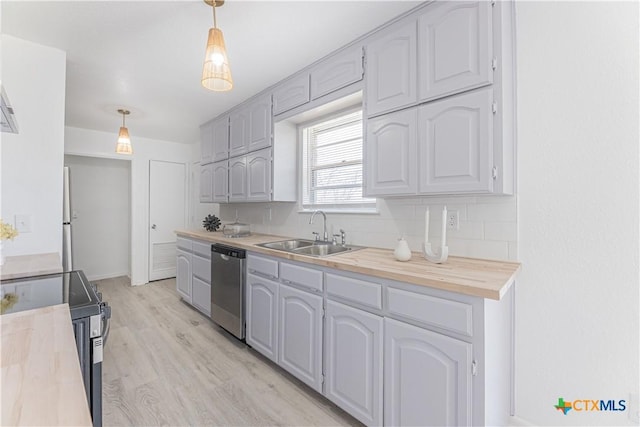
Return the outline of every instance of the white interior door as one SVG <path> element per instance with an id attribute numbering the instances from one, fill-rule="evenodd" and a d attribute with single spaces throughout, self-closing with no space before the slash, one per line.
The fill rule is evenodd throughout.
<path id="1" fill-rule="evenodd" d="M 185 227 L 188 203 L 187 198 L 187 185 L 186 164 L 151 160 L 149 179 L 150 184 L 149 237 L 149 282 L 176 276 L 176 238 L 174 230 Z"/>

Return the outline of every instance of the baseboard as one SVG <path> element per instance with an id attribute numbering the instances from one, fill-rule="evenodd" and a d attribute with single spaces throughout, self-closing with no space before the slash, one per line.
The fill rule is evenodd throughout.
<path id="1" fill-rule="evenodd" d="M 88 276 L 87 277 L 89 281 L 95 281 L 113 278 L 120 277 L 124 276 L 129 277 L 129 272 L 127 271 L 128 272 L 110 273 L 100 275 L 96 275 Z"/>
<path id="2" fill-rule="evenodd" d="M 535 424 L 523 419 L 516 416 L 511 416 L 509 419 L 509 424 L 507 424 L 511 427 L 535 426 L 537 424 Z"/>

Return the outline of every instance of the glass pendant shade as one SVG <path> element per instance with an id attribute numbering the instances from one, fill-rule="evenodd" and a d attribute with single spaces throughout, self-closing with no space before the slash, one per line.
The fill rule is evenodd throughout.
<path id="1" fill-rule="evenodd" d="M 128 130 L 125 126 L 121 126 L 119 132 L 116 149 L 116 153 L 121 154 L 132 154 L 132 147 L 130 138 Z"/>
<path id="2" fill-rule="evenodd" d="M 227 91 L 233 88 L 233 83 L 226 51 L 224 39 L 222 31 L 215 27 L 209 29 L 207 44 L 201 82 L 204 87 L 210 90 L 217 91 Z"/>

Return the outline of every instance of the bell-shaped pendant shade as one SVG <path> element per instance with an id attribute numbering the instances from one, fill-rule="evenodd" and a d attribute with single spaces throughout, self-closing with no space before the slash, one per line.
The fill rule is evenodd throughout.
<path id="1" fill-rule="evenodd" d="M 224 39 L 222 31 L 215 27 L 209 29 L 205 58 L 202 75 L 202 85 L 209 90 L 218 91 L 227 91 L 233 88 L 233 83 L 226 51 Z"/>
<path id="2" fill-rule="evenodd" d="M 116 149 L 116 153 L 121 154 L 132 154 L 132 147 L 130 138 L 129 133 L 127 128 L 123 126 L 124 127 L 120 127 L 117 143 Z"/>

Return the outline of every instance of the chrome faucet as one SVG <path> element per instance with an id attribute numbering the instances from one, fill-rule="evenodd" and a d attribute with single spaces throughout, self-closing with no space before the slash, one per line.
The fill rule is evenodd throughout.
<path id="1" fill-rule="evenodd" d="M 323 240 L 324 242 L 328 242 L 328 237 L 326 225 L 326 214 L 321 210 L 315 210 L 312 215 L 310 219 L 309 224 L 313 224 L 314 217 L 319 213 L 322 214 L 324 220 L 323 223 Z M 316 240 L 318 240 L 318 233 L 313 232 L 316 234 Z"/>

